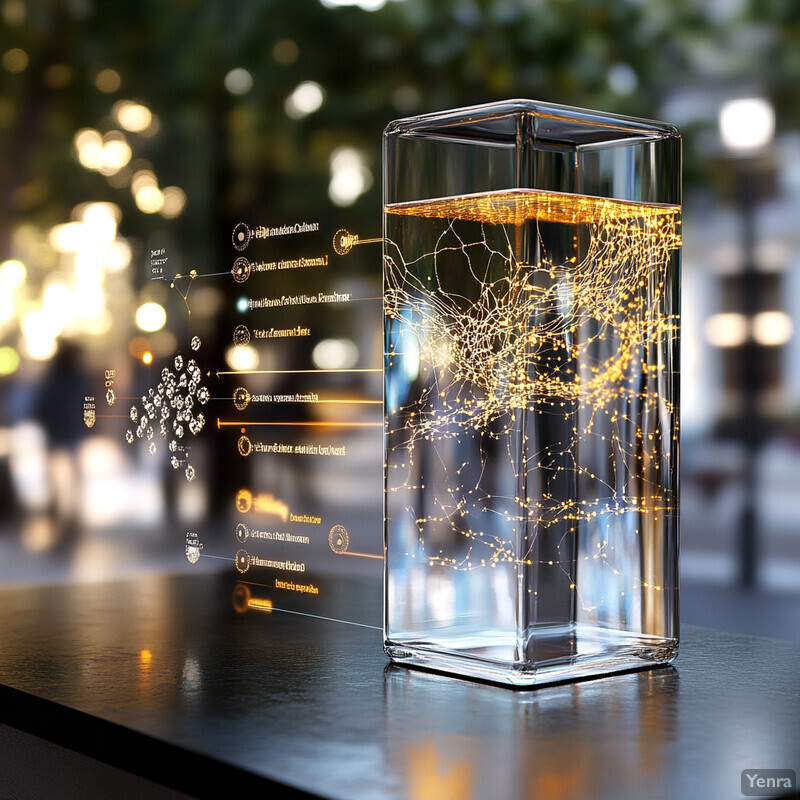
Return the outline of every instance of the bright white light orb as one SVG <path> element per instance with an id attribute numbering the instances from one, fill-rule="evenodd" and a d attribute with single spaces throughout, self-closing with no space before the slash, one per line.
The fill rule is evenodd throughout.
<path id="1" fill-rule="evenodd" d="M 166 323 L 167 317 L 165 309 L 159 304 L 155 302 L 146 302 L 139 307 L 136 312 L 135 319 L 136 324 L 139 329 L 146 332 L 154 332 L 163 328 Z"/>
<path id="2" fill-rule="evenodd" d="M 743 345 L 748 338 L 749 328 L 747 317 L 740 313 L 728 312 L 715 314 L 708 318 L 704 327 L 704 332 L 707 340 L 712 346 L 721 348 L 736 347 Z"/>
<path id="3" fill-rule="evenodd" d="M 757 97 L 729 101 L 722 106 L 719 113 L 719 127 L 724 147 L 734 151 L 749 151 L 761 149 L 770 143 L 774 136 L 775 128 L 775 112 L 771 103 L 764 98 Z"/>
<path id="4" fill-rule="evenodd" d="M 791 318 L 784 311 L 765 311 L 755 315 L 752 324 L 752 334 L 755 341 L 759 344 L 765 346 L 779 346 L 785 344 L 793 337 L 793 324 Z"/>
<path id="5" fill-rule="evenodd" d="M 322 105 L 324 101 L 324 91 L 320 85 L 313 81 L 306 81 L 299 84 L 287 99 L 285 105 L 285 111 L 288 116 L 293 119 L 300 119 L 318 110 Z"/>

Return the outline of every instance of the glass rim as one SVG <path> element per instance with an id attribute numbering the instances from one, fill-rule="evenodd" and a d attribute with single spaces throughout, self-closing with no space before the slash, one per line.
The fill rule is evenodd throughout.
<path id="1" fill-rule="evenodd" d="M 519 98 L 505 100 L 431 112 L 419 115 L 399 118 L 388 123 L 383 133 L 386 137 L 419 131 L 444 129 L 462 124 L 476 123 L 489 119 L 499 119 L 527 113 L 539 118 L 571 122 L 575 124 L 614 129 L 629 135 L 639 133 L 643 138 L 654 139 L 681 138 L 680 131 L 674 124 L 661 121 L 542 101 Z"/>

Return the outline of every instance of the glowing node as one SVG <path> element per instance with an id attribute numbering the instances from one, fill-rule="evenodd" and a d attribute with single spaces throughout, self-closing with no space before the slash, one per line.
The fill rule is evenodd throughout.
<path id="1" fill-rule="evenodd" d="M 244 543 L 247 540 L 249 533 L 247 526 L 242 523 L 238 523 L 236 527 L 235 534 L 237 539 L 240 543 Z"/>
<path id="2" fill-rule="evenodd" d="M 184 363 L 182 355 L 177 355 L 174 360 L 174 365 L 176 370 L 179 371 L 183 369 Z"/>
<path id="3" fill-rule="evenodd" d="M 191 349 L 194 351 L 198 351 L 201 346 L 201 339 L 197 336 L 193 336 L 191 342 Z"/>
<path id="4" fill-rule="evenodd" d="M 250 455 L 252 451 L 252 444 L 250 440 L 247 436 L 241 436 L 238 441 L 237 447 L 239 454 L 246 457 Z"/>
<path id="5" fill-rule="evenodd" d="M 109 388 L 106 393 L 106 401 L 109 406 L 113 406 L 116 400 L 116 395 L 113 389 Z"/>
<path id="6" fill-rule="evenodd" d="M 185 471 L 185 475 L 187 482 L 191 482 L 195 479 L 196 475 L 196 471 L 192 465 L 187 465 Z"/>

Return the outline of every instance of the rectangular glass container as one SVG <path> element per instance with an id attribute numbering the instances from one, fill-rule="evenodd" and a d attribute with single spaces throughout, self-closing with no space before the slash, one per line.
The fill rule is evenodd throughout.
<path id="1" fill-rule="evenodd" d="M 522 99 L 392 121 L 384 133 L 385 477 L 385 650 L 394 662 L 520 686 L 573 679 L 672 662 L 678 649 L 678 382 L 681 143 L 676 127 Z"/>

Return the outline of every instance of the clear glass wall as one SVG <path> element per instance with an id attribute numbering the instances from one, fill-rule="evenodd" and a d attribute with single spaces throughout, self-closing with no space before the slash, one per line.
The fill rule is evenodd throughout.
<path id="1" fill-rule="evenodd" d="M 386 649 L 394 660 L 510 683 L 531 684 L 670 661 L 677 651 L 678 455 L 677 411 L 680 214 L 680 138 L 673 127 L 522 100 L 392 122 L 385 133 L 384 236 L 386 411 Z"/>

